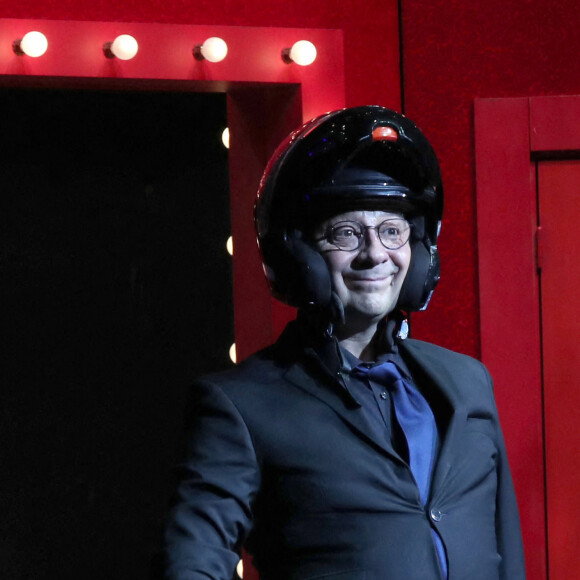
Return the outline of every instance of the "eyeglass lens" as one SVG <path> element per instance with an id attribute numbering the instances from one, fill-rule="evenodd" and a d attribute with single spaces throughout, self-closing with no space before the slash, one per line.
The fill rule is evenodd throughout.
<path id="1" fill-rule="evenodd" d="M 328 241 L 343 250 L 354 250 L 360 247 L 364 238 L 364 231 L 367 229 L 375 229 L 383 246 L 393 250 L 398 249 L 404 245 L 408 241 L 410 234 L 410 227 L 408 222 L 403 219 L 388 219 L 376 226 L 365 226 L 359 222 L 351 221 L 344 221 L 334 224 L 330 229 L 328 235 Z"/>

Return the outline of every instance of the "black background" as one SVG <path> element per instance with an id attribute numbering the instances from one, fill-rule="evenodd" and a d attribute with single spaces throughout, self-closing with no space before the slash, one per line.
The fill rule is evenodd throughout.
<path id="1" fill-rule="evenodd" d="M 188 386 L 196 375 L 232 365 L 227 354 L 233 339 L 231 260 L 224 247 L 230 231 L 227 155 L 220 136 L 227 123 L 225 95 L 158 92 L 66 91 L 35 89 L 1 89 L 0 94 L 0 330 L 2 338 L 0 392 L 0 577 L 30 579 L 146 579 L 151 559 L 157 548 L 171 487 L 171 467 L 178 456 L 181 421 Z"/>

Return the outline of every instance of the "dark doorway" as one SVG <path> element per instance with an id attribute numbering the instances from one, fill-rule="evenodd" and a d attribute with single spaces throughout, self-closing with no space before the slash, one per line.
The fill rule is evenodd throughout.
<path id="1" fill-rule="evenodd" d="M 178 454 L 180 422 L 188 384 L 198 375 L 232 365 L 227 352 L 234 339 L 231 259 L 224 246 L 230 232 L 227 151 L 221 143 L 221 132 L 226 126 L 226 95 L 164 92 L 69 91 L 13 88 L 0 90 L 0 282 L 2 354 L 0 421 L 0 511 L 2 577 L 22 579 L 141 579 L 147 577 L 151 557 L 156 550 L 171 485 L 170 469 Z"/>

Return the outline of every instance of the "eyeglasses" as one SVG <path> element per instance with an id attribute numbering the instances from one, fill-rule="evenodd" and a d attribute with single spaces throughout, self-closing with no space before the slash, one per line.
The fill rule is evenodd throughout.
<path id="1" fill-rule="evenodd" d="M 379 239 L 383 246 L 390 250 L 397 250 L 406 244 L 410 238 L 411 226 L 404 218 L 394 218 L 385 220 L 376 226 L 367 226 L 355 221 L 340 221 L 328 227 L 325 235 L 316 241 L 326 240 L 340 250 L 345 251 L 353 251 L 359 249 L 363 243 L 365 230 L 372 229 L 376 230 Z"/>

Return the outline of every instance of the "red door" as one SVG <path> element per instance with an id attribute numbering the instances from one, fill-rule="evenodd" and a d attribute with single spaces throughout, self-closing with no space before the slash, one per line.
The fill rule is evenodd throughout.
<path id="1" fill-rule="evenodd" d="M 576 300 L 580 289 L 580 266 L 576 250 L 579 244 L 576 233 L 580 227 L 580 100 L 578 96 L 475 100 L 477 210 L 482 359 L 494 376 L 498 406 L 506 439 L 521 516 L 528 580 L 567 580 L 578 577 L 580 562 L 579 538 L 580 488 L 580 392 L 571 376 L 580 361 L 580 309 Z"/>
<path id="2" fill-rule="evenodd" d="M 580 414 L 580 390 L 578 386 L 578 364 L 580 360 L 580 309 L 578 305 L 580 289 L 579 233 L 580 219 L 580 160 L 568 161 L 547 161 L 538 163 L 539 224 L 541 228 L 539 243 L 541 270 L 540 274 L 545 432 L 548 564 L 550 580 L 565 580 L 577 577 L 580 566 L 580 551 L 577 546 L 580 536 Z"/>

